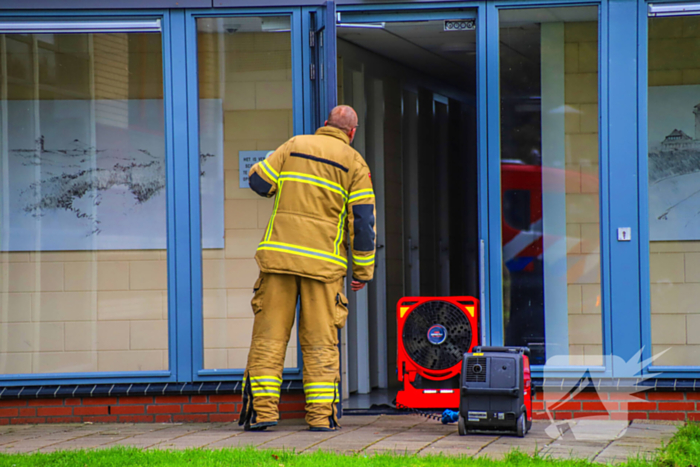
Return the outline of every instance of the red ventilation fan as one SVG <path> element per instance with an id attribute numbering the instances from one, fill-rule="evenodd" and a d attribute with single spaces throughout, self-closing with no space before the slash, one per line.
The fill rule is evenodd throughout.
<path id="1" fill-rule="evenodd" d="M 397 306 L 398 334 L 398 380 L 403 383 L 403 389 L 398 392 L 396 400 L 397 408 L 433 409 L 458 408 L 460 397 L 460 375 L 463 356 L 478 344 L 479 301 L 472 297 L 407 297 L 400 299 Z"/>

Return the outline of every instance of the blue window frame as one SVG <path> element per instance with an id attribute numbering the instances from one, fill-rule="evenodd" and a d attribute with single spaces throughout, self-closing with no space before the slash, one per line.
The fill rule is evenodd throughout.
<path id="1" fill-rule="evenodd" d="M 653 357 L 652 346 L 650 251 L 649 202 L 648 178 L 649 174 L 648 159 L 649 148 L 648 141 L 648 99 L 649 81 L 648 77 L 649 63 L 649 5 L 664 5 L 683 4 L 677 1 L 654 1 L 638 0 L 636 7 L 638 35 L 637 62 L 638 115 L 637 128 L 638 139 L 637 143 L 638 155 L 636 167 L 639 174 L 638 180 L 639 206 L 638 226 L 639 236 L 638 248 L 639 266 L 640 300 L 639 299 L 642 356 L 645 361 L 649 361 Z M 644 368 L 644 373 L 659 378 L 700 378 L 700 361 L 698 365 L 690 366 L 659 366 L 651 364 Z"/>
<path id="2" fill-rule="evenodd" d="M 162 23 L 163 82 L 165 139 L 167 226 L 168 318 L 168 356 L 169 369 L 162 371 L 123 372 L 56 373 L 18 374 L 0 375 L 0 383 L 5 386 L 19 386 L 37 384 L 76 384 L 90 381 L 99 383 L 174 382 L 183 358 L 180 352 L 175 352 L 181 347 L 177 344 L 186 339 L 189 330 L 177 323 L 178 309 L 188 308 L 188 303 L 179 291 L 187 290 L 189 278 L 189 265 L 185 262 L 179 262 L 175 259 L 183 248 L 189 248 L 189 240 L 185 237 L 176 235 L 176 206 L 189 196 L 185 185 L 177 185 L 175 178 L 179 155 L 176 133 L 176 122 L 185 116 L 177 111 L 181 109 L 172 97 L 185 94 L 177 89 L 180 84 L 170 71 L 177 59 L 177 54 L 172 55 L 171 39 L 178 34 L 176 25 L 172 23 L 173 15 L 167 10 L 134 11 L 130 10 L 80 11 L 15 11 L 0 12 L 0 20 L 60 21 L 81 19 L 110 20 L 147 18 L 160 19 Z"/>
<path id="3" fill-rule="evenodd" d="M 633 360 L 643 348 L 643 359 L 651 357 L 651 332 L 649 276 L 647 177 L 647 0 L 552 1 L 503 0 L 441 3 L 429 2 L 385 5 L 373 4 L 340 5 L 338 9 L 345 20 L 357 14 L 378 21 L 390 14 L 402 19 L 423 13 L 442 18 L 447 9 L 474 8 L 477 19 L 477 91 L 479 175 L 479 234 L 482 244 L 482 305 L 484 342 L 495 345 L 503 344 L 500 164 L 499 55 L 499 11 L 503 9 L 596 5 L 599 9 L 599 96 L 601 269 L 604 352 L 630 364 L 617 366 L 609 359 L 604 367 L 590 368 L 594 375 L 604 377 L 633 377 L 641 370 L 666 378 L 700 377 L 700 367 L 643 367 Z M 203 370 L 202 301 L 202 271 L 198 167 L 198 148 L 196 38 L 196 17 L 289 15 L 292 21 L 294 134 L 313 130 L 308 71 L 311 56 L 306 39 L 310 30 L 310 14 L 319 7 L 286 6 L 269 8 L 212 8 L 192 10 L 0 11 L 0 18 L 54 19 L 95 18 L 162 18 L 167 187 L 169 371 L 149 372 L 0 375 L 1 385 L 103 383 L 176 382 L 241 379 L 243 369 Z M 632 226 L 631 242 L 616 242 L 617 227 Z M 564 377 L 581 368 L 566 367 L 549 370 L 545 376 Z M 300 367 L 285 370 L 285 378 L 300 378 Z M 542 366 L 535 368 L 534 377 L 545 377 Z"/>

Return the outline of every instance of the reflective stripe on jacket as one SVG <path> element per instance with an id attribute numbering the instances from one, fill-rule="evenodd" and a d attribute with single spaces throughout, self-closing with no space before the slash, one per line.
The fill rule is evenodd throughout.
<path id="1" fill-rule="evenodd" d="M 261 196 L 275 197 L 274 209 L 256 255 L 256 259 L 261 271 L 269 273 L 290 273 L 328 282 L 346 275 L 348 264 L 348 240 L 351 252 L 353 279 L 367 282 L 373 278 L 375 249 L 375 202 L 369 169 L 361 155 L 350 146 L 348 135 L 333 127 L 325 126 L 317 130 L 315 135 L 300 135 L 289 140 L 264 160 L 254 165 L 249 172 L 250 187 Z"/>

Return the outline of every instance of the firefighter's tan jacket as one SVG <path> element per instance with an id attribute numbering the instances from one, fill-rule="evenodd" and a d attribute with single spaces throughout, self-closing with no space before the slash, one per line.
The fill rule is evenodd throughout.
<path id="1" fill-rule="evenodd" d="M 249 172 L 250 187 L 261 196 L 275 196 L 274 209 L 255 257 L 262 272 L 270 273 L 290 273 L 326 282 L 333 281 L 347 275 L 348 261 L 352 261 L 353 279 L 367 282 L 373 278 L 375 250 L 375 201 L 369 168 L 360 154 L 350 146 L 348 136 L 337 128 L 326 126 L 317 130 L 316 135 L 301 135 L 292 138 L 275 151 L 266 159 L 254 165 Z"/>

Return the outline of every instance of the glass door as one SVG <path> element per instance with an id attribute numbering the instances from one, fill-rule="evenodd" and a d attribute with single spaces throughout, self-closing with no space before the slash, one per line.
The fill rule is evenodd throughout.
<path id="1" fill-rule="evenodd" d="M 505 345 L 528 346 L 531 350 L 531 362 L 535 365 L 547 365 L 547 370 L 603 371 L 610 353 L 610 340 L 606 341 L 601 246 L 601 197 L 605 192 L 600 172 L 604 165 L 600 154 L 599 103 L 599 11 L 597 6 L 499 9 L 500 157 L 502 244 L 502 341 Z"/>
<path id="2" fill-rule="evenodd" d="M 249 168 L 294 135 L 303 132 L 303 119 L 301 111 L 301 66 L 299 9 L 271 11 L 256 15 L 222 14 L 217 12 L 217 16 L 189 16 L 188 21 L 188 40 L 195 50 L 188 58 L 196 67 L 190 66 L 190 107 L 198 110 L 190 113 L 191 136 L 195 143 L 197 160 L 192 162 L 194 186 L 199 199 L 193 205 L 193 225 L 202 226 L 193 235 L 193 244 L 201 245 L 194 253 L 193 293 L 195 304 L 193 318 L 194 367 L 200 379 L 238 378 L 243 374 L 251 341 L 253 320 L 250 301 L 259 270 L 254 257 L 273 208 L 274 199 L 261 198 L 249 189 L 248 174 Z M 299 375 L 300 364 L 295 329 L 286 348 L 285 377 Z M 195 270 L 201 263 L 201 272 Z"/>

